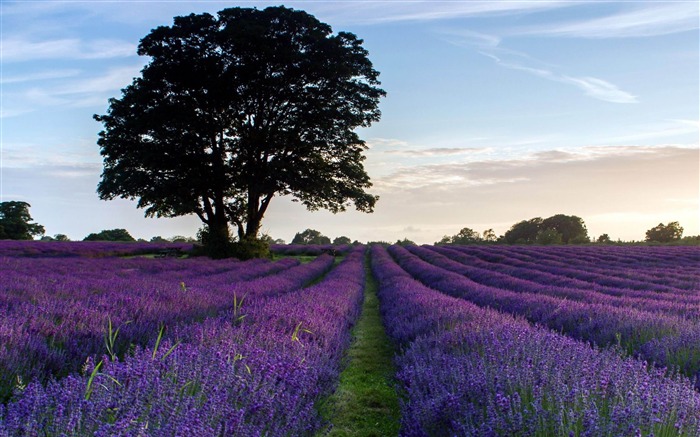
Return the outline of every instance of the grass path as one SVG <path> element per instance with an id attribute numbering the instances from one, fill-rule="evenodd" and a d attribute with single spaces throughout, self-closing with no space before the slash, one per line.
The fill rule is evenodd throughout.
<path id="1" fill-rule="evenodd" d="M 318 436 L 326 436 L 389 437 L 398 435 L 400 414 L 398 398 L 394 388 L 393 377 L 395 370 L 392 361 L 394 350 L 386 334 L 382 324 L 377 295 L 377 283 L 366 263 L 366 275 L 365 298 L 359 320 L 353 331 L 353 341 L 348 352 L 349 366 L 341 373 L 339 386 L 336 392 L 328 398 L 321 408 L 321 415 L 333 425 L 330 431 L 319 433 Z"/>

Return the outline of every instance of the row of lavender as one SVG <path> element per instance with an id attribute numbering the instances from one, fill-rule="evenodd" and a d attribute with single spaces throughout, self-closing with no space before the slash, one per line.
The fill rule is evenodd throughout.
<path id="1" fill-rule="evenodd" d="M 14 257 L 103 257 L 148 254 L 153 254 L 165 250 L 172 250 L 189 251 L 194 247 L 191 243 L 162 243 L 140 242 L 130 242 L 58 241 L 34 241 L 12 240 L 0 240 L 0 255 Z"/>
<path id="2" fill-rule="evenodd" d="M 628 353 L 659 365 L 678 369 L 687 376 L 697 379 L 700 374 L 700 327 L 697 321 L 676 314 L 648 311 L 627 306 L 614 306 L 608 303 L 595 302 L 592 298 L 574 301 L 570 296 L 556 296 L 557 291 L 525 290 L 512 285 L 518 281 L 502 281 L 498 279 L 489 286 L 469 278 L 469 272 L 463 265 L 432 251 L 413 249 L 429 262 L 403 248 L 396 246 L 389 249 L 400 265 L 425 284 L 439 291 L 468 300 L 480 306 L 486 306 L 508 313 L 522 316 L 534 323 L 540 324 L 578 339 L 592 342 L 599 346 L 619 345 Z M 481 277 L 480 282 L 487 282 Z"/>
<path id="3" fill-rule="evenodd" d="M 238 286 L 236 298 L 229 294 L 231 305 L 214 316 L 198 321 L 188 320 L 172 325 L 165 339 L 153 337 L 146 348 L 138 347 L 128 355 L 89 359 L 81 374 L 73 374 L 45 385 L 35 382 L 18 388 L 12 400 L 4 407 L 0 407 L 0 435 L 161 435 L 165 436 L 188 435 L 310 435 L 322 425 L 313 403 L 331 391 L 336 383 L 342 354 L 350 340 L 350 328 L 359 314 L 364 283 L 363 248 L 351 253 L 317 284 L 307 288 L 299 288 L 312 277 L 318 277 L 326 267 L 320 268 L 330 257 L 292 269 Z"/>
<path id="4" fill-rule="evenodd" d="M 3 279 L 0 283 L 0 401 L 6 400 L 16 383 L 37 380 L 44 382 L 51 377 L 61 377 L 78 370 L 87 357 L 108 350 L 109 355 L 122 355 L 135 345 L 146 345 L 157 335 L 162 327 L 204 319 L 232 306 L 234 296 L 240 298 L 251 292 L 257 295 L 295 289 L 328 270 L 334 264 L 331 256 L 323 256 L 306 265 L 299 265 L 298 261 L 286 259 L 274 263 L 262 260 L 243 262 L 196 259 L 172 260 L 101 258 L 64 259 L 60 258 L 0 258 L 0 273 Z"/>
<path id="5" fill-rule="evenodd" d="M 411 274 L 401 268 L 384 248 L 372 247 L 372 269 L 380 284 L 379 296 L 388 333 L 401 349 L 397 358 L 398 378 L 405 396 L 402 405 L 402 436 L 433 436 L 452 435 L 475 436 L 524 436 L 528 435 L 573 436 L 700 435 L 700 396 L 686 377 L 666 373 L 642 361 L 621 357 L 612 350 L 599 350 L 563 335 L 531 325 L 526 321 L 443 294 L 418 282 L 412 275 L 422 276 L 417 268 L 411 269 L 410 263 L 402 262 Z M 435 283 L 447 288 L 454 276 L 439 281 L 435 270 Z M 412 255 L 392 247 L 395 257 L 409 259 Z M 421 268 L 429 272 L 429 265 L 422 264 Z"/>
<path id="6" fill-rule="evenodd" d="M 317 244 L 272 244 L 269 249 L 275 254 L 286 256 L 295 256 L 299 255 L 316 256 L 323 254 L 343 255 L 350 251 L 354 246 L 347 244 L 338 245 L 326 244 L 321 245 Z"/>
<path id="7" fill-rule="evenodd" d="M 615 287 L 677 293 L 686 290 L 697 291 L 700 272 L 700 249 L 696 246 L 675 247 L 671 246 L 633 247 L 535 247 L 514 246 L 510 247 L 494 247 L 487 251 L 479 248 L 461 247 L 460 250 L 486 260 L 502 262 L 511 265 L 526 266 L 545 271 L 552 271 L 560 275 L 575 278 L 599 285 Z"/>
<path id="8" fill-rule="evenodd" d="M 505 261 L 497 263 L 489 263 L 465 254 L 458 250 L 436 247 L 409 247 L 408 250 L 425 260 L 440 267 L 463 275 L 480 284 L 517 292 L 534 293 L 592 303 L 597 303 L 620 307 L 624 307 L 679 316 L 695 321 L 700 320 L 700 296 L 687 293 L 665 293 L 635 289 L 617 288 L 599 285 L 567 277 L 562 274 L 539 271 L 532 267 L 509 267 Z"/>
<path id="9" fill-rule="evenodd" d="M 667 276 L 660 275 L 660 280 L 667 280 L 661 287 L 649 281 L 646 287 L 637 279 L 631 281 L 613 278 L 618 284 L 614 286 L 600 283 L 611 279 L 601 274 L 591 274 L 592 269 L 599 269 L 599 266 L 585 266 L 575 269 L 570 267 L 574 260 L 573 256 L 567 258 L 565 267 L 561 262 L 546 261 L 540 258 L 525 260 L 519 258 L 515 247 L 512 255 L 500 254 L 495 250 L 490 253 L 475 251 L 467 247 L 437 247 L 426 247 L 447 256 L 451 259 L 465 265 L 470 270 L 464 273 L 478 282 L 486 281 L 497 282 L 506 279 L 520 283 L 511 282 L 515 289 L 522 288 L 526 291 L 535 286 L 542 290 L 549 287 L 558 288 L 562 294 L 569 290 L 579 290 L 587 293 L 584 295 L 613 302 L 617 298 L 623 298 L 627 304 L 632 304 L 632 299 L 639 299 L 638 303 L 649 309 L 648 303 L 656 301 L 660 303 L 687 304 L 680 311 L 683 315 L 694 317 L 700 304 L 700 296 L 697 292 L 700 285 L 700 269 L 693 263 L 680 258 L 675 262 L 684 268 L 684 274 L 689 278 L 679 287 L 668 286 L 673 282 L 673 270 L 667 269 Z M 634 272 L 637 278 L 642 276 L 644 268 L 637 266 L 632 269 L 625 267 L 625 272 Z M 658 253 L 659 257 L 674 259 L 671 253 Z M 611 274 L 616 271 L 614 264 L 609 266 Z M 566 297 L 582 300 L 572 293 Z M 544 254 L 551 248 L 538 248 Z M 610 261 L 601 260 L 603 265 Z"/>

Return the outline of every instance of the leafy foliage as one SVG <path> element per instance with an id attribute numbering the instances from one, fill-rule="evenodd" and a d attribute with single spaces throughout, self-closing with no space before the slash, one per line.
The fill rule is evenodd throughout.
<path id="1" fill-rule="evenodd" d="M 459 244 L 457 245 L 473 244 L 482 242 L 481 236 L 478 232 L 473 230 L 470 228 L 465 227 L 460 230 L 456 235 L 450 236 L 445 236 L 439 241 L 435 244 Z"/>
<path id="2" fill-rule="evenodd" d="M 682 239 L 683 229 L 678 222 L 671 222 L 666 225 L 660 223 L 656 226 L 646 231 L 646 236 L 645 240 L 648 242 L 658 242 L 665 243 Z"/>
<path id="3" fill-rule="evenodd" d="M 131 242 L 136 241 L 129 233 L 127 230 L 119 228 L 121 229 L 104 230 L 98 233 L 92 233 L 85 237 L 82 241 L 118 241 Z"/>
<path id="4" fill-rule="evenodd" d="M 43 226 L 35 223 L 29 223 L 33 220 L 29 212 L 30 204 L 20 201 L 8 201 L 4 202 L 0 202 L 0 239 L 23 240 L 32 240 L 34 236 L 39 236 L 43 235 L 45 231 Z"/>
<path id="5" fill-rule="evenodd" d="M 529 220 L 523 220 L 513 225 L 504 235 L 504 241 L 508 244 L 531 244 L 535 243 L 538 234 L 543 220 L 542 218 L 537 217 Z"/>
<path id="6" fill-rule="evenodd" d="M 331 244 L 330 239 L 319 231 L 312 229 L 306 229 L 305 231 L 295 234 L 291 244 L 312 245 L 318 245 Z"/>
<path id="7" fill-rule="evenodd" d="M 344 236 L 339 236 L 334 239 L 332 243 L 334 245 L 346 245 L 352 244 L 352 240 L 348 237 Z"/>
<path id="8" fill-rule="evenodd" d="M 415 242 L 407 238 L 404 238 L 400 240 L 397 240 L 394 244 L 402 246 L 415 246 L 416 244 Z"/>
<path id="9" fill-rule="evenodd" d="M 170 217 L 195 214 L 210 228 L 210 242 L 223 246 L 231 242 L 229 224 L 236 226 L 239 240 L 257 237 L 263 217 L 273 197 L 288 194 L 311 210 L 327 209 L 337 214 L 352 204 L 360 211 L 372 213 L 377 197 L 364 191 L 372 186 L 362 164 L 366 145 L 353 130 L 379 120 L 378 101 L 385 94 L 360 39 L 350 32 L 332 33 L 332 28 L 309 14 L 284 7 L 271 7 L 261 10 L 246 8 L 225 8 L 215 17 L 207 13 L 176 17 L 172 26 L 159 26 L 139 42 L 138 54 L 152 57 L 140 76 L 124 89 L 121 99 L 111 99 L 108 114 L 94 117 L 105 125 L 98 142 L 105 163 L 98 191 L 102 199 L 124 198 L 137 199 L 147 216 Z"/>
<path id="10" fill-rule="evenodd" d="M 545 228 L 547 229 L 540 230 L 537 235 L 536 239 L 536 243 L 541 245 L 562 244 L 563 235 L 555 229 L 549 228 Z"/>
<path id="11" fill-rule="evenodd" d="M 589 242 L 588 232 L 584 223 L 581 217 L 558 214 L 544 219 L 538 217 L 516 223 L 506 232 L 503 238 L 504 242 L 508 244 L 532 244 L 536 243 L 541 244 L 579 244 Z M 560 237 L 556 237 L 558 233 Z"/>

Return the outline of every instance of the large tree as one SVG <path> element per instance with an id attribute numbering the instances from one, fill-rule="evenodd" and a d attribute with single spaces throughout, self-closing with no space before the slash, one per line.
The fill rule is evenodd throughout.
<path id="1" fill-rule="evenodd" d="M 588 233 L 584 222 L 580 217 L 561 214 L 557 214 L 545 219 L 538 217 L 516 223 L 506 232 L 503 239 L 506 244 L 531 244 L 535 243 L 554 244 L 564 243 L 565 244 L 579 244 L 589 242 Z"/>
<path id="2" fill-rule="evenodd" d="M 543 220 L 541 217 L 536 217 L 529 220 L 524 220 L 512 225 L 510 229 L 505 233 L 503 239 L 506 244 L 532 244 L 536 242 L 538 233 L 541 229 L 541 225 Z"/>
<path id="3" fill-rule="evenodd" d="M 670 222 L 666 225 L 660 223 L 656 226 L 646 231 L 645 241 L 650 242 L 660 242 L 665 243 L 680 240 L 682 236 L 684 229 L 680 226 L 679 222 Z"/>
<path id="4" fill-rule="evenodd" d="M 550 229 L 555 231 L 561 235 L 561 242 L 565 244 L 578 244 L 590 242 L 587 229 L 582 218 L 572 215 L 557 214 L 543 220 L 540 226 L 541 230 L 545 230 Z"/>
<path id="5" fill-rule="evenodd" d="M 33 220 L 29 212 L 31 205 L 26 202 L 20 201 L 6 201 L 0 203 L 0 239 L 25 240 L 32 240 L 34 236 L 40 236 L 44 235 L 45 231 L 44 227 L 35 223 L 29 223 Z"/>
<path id="6" fill-rule="evenodd" d="M 117 229 L 105 230 L 101 231 L 98 233 L 91 233 L 82 240 L 84 241 L 115 241 L 132 242 L 136 241 L 130 234 L 126 229 L 118 228 Z"/>
<path id="7" fill-rule="evenodd" d="M 331 244 L 330 238 L 324 235 L 319 231 L 312 229 L 306 229 L 305 231 L 295 234 L 291 244 L 296 245 L 322 245 Z"/>
<path id="8" fill-rule="evenodd" d="M 332 33 L 331 27 L 305 12 L 281 7 L 261 9 L 231 8 L 220 11 L 216 17 L 206 13 L 174 18 L 174 25 L 158 27 L 140 41 L 138 54 L 152 57 L 140 76 L 124 89 L 121 99 L 111 99 L 108 114 L 94 117 L 105 125 L 98 141 L 105 165 L 97 191 L 102 199 L 124 198 L 137 199 L 147 216 L 168 217 L 195 214 L 207 225 L 210 242 L 229 241 L 229 224 L 234 224 L 240 239 L 256 238 L 264 215 L 274 196 L 289 195 L 311 210 L 323 208 L 336 213 L 353 204 L 358 210 L 372 213 L 377 197 L 364 191 L 372 186 L 362 164 L 366 146 L 354 130 L 379 120 L 378 101 L 385 94 L 360 39 L 348 32 Z"/>

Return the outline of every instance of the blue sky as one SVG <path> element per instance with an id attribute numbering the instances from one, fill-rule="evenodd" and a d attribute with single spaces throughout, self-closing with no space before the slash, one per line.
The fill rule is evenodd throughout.
<path id="1" fill-rule="evenodd" d="M 646 230 L 661 222 L 679 221 L 688 235 L 700 234 L 699 189 L 699 7 L 696 1 L 663 2 L 463 1 L 352 1 L 338 2 L 284 2 L 285 6 L 306 10 L 338 31 L 350 31 L 362 38 L 388 95 L 381 103 L 382 120 L 359 133 L 370 147 L 365 164 L 380 200 L 374 214 L 311 212 L 285 198 L 274 199 L 263 222 L 263 230 L 289 242 L 296 232 L 312 227 L 333 238 L 342 235 L 362 241 L 407 239 L 429 244 L 466 226 L 480 232 L 491 227 L 500 235 L 519 220 L 562 213 L 582 216 L 592 236 L 608 233 L 613 239 L 642 240 Z M 33 219 L 46 227 L 47 235 L 63 233 L 76 240 L 103 229 L 126 228 L 136 237 L 194 235 L 200 224 L 198 218 L 148 219 L 129 200 L 100 201 L 95 191 L 102 170 L 96 139 L 101 127 L 91 116 L 106 113 L 107 101 L 138 76 L 147 59 L 136 56 L 137 44 L 153 27 L 172 24 L 173 16 L 216 11 L 235 6 L 262 8 L 282 3 L 259 2 L 109 1 L 2 1 L 1 8 L 1 199 L 30 202 Z"/>

